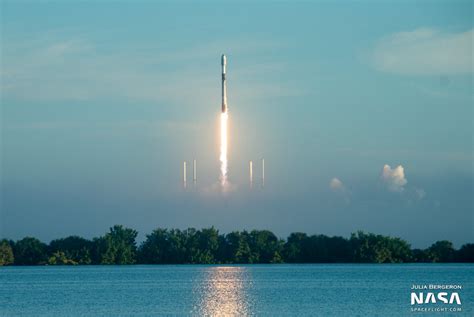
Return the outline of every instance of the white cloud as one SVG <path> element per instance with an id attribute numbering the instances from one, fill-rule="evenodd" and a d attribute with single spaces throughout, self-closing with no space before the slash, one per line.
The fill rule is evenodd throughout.
<path id="1" fill-rule="evenodd" d="M 404 190 L 404 186 L 407 184 L 407 180 L 405 177 L 404 168 L 400 165 L 393 169 L 389 165 L 385 164 L 382 170 L 381 178 L 384 183 L 389 191 L 396 192 L 401 192 Z"/>
<path id="2" fill-rule="evenodd" d="M 351 192 L 349 191 L 341 180 L 337 178 L 332 178 L 329 183 L 329 187 L 338 197 L 340 200 L 342 197 L 342 201 L 348 204 L 351 202 Z"/>
<path id="3" fill-rule="evenodd" d="M 332 178 L 329 184 L 330 189 L 334 191 L 343 191 L 345 188 L 344 184 L 337 178 Z"/>
<path id="4" fill-rule="evenodd" d="M 458 33 L 450 33 L 444 32 L 431 28 L 419 28 L 412 31 L 396 33 L 388 36 L 382 39 L 377 43 L 374 54 L 374 61 L 376 69 L 387 72 L 402 74 L 435 75 L 442 75 L 468 73 L 474 72 L 473 65 L 473 53 L 472 48 L 474 36 L 474 29 Z"/>

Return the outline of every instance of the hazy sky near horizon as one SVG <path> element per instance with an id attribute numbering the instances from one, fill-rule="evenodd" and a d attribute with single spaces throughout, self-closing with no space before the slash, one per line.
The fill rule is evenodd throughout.
<path id="1" fill-rule="evenodd" d="M 270 229 L 282 237 L 293 231 L 347 236 L 356 229 L 399 236 L 422 248 L 437 240 L 448 239 L 458 245 L 474 241 L 473 168 L 473 5 L 471 1 L 377 2 L 327 2 L 191 3 L 104 1 L 25 2 L 1 1 L 0 43 L 1 133 L 1 193 L 0 236 L 17 239 L 30 234 L 46 241 L 74 233 L 88 237 L 100 235 L 117 222 L 146 233 L 157 227 L 201 227 L 213 225 L 224 232 L 240 229 Z M 234 189 L 225 195 L 216 190 L 219 170 L 220 54 L 228 54 L 228 99 L 230 115 L 229 175 Z M 182 190 L 182 161 L 198 160 L 199 187 Z M 248 189 L 248 160 L 253 160 L 258 175 L 262 156 L 266 164 L 266 188 Z"/>

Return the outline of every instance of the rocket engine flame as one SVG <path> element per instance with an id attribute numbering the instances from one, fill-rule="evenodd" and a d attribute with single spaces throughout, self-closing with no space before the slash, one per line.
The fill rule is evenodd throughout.
<path id="1" fill-rule="evenodd" d="M 221 134 L 220 157 L 220 181 L 223 191 L 226 187 L 228 182 L 227 178 L 228 168 L 227 154 L 228 144 L 227 128 L 228 126 L 228 115 L 227 111 L 222 113 L 221 114 Z"/>

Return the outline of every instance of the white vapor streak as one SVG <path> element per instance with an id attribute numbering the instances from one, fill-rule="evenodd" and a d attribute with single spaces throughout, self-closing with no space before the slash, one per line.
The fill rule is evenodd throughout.
<path id="1" fill-rule="evenodd" d="M 228 179 L 227 181 L 228 166 L 227 157 L 228 139 L 227 134 L 228 118 L 228 114 L 229 113 L 225 112 L 221 114 L 221 134 L 220 157 L 220 165 L 221 163 L 220 172 L 220 181 L 222 190 L 226 190 Z"/>

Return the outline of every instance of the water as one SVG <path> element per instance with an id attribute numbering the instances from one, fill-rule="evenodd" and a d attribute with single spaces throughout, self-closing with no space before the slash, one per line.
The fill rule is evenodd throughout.
<path id="1" fill-rule="evenodd" d="M 282 315 L 315 316 L 474 316 L 474 265 L 449 264 L 375 265 L 330 264 L 326 265 L 250 265 L 228 266 L 187 265 L 175 266 L 107 266 L 53 267 L 0 267 L 0 316 L 145 316 L 168 315 L 239 315 L 278 316 Z M 415 313 L 410 311 L 410 289 L 413 284 L 460 284 L 464 287 L 460 292 L 463 311 L 454 313 L 445 312 Z"/>

